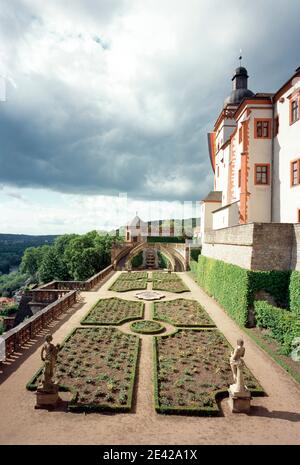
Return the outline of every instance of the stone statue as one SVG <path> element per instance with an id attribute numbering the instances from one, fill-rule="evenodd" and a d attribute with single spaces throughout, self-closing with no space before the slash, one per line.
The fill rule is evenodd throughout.
<path id="1" fill-rule="evenodd" d="M 244 341 L 241 339 L 237 339 L 237 346 L 231 354 L 230 359 L 230 364 L 233 376 L 234 384 L 231 384 L 229 388 L 229 401 L 232 412 L 236 413 L 241 412 L 248 412 L 250 409 L 250 405 L 251 395 L 244 383 L 243 371 L 244 363 L 243 356 L 244 358 L 245 352 Z"/>
<path id="2" fill-rule="evenodd" d="M 237 342 L 237 346 L 233 352 L 231 354 L 230 360 L 230 364 L 233 375 L 234 382 L 237 386 L 238 383 L 240 388 L 243 382 L 243 377 L 242 370 L 244 363 L 243 358 L 245 354 L 244 341 L 240 338 Z M 237 390 L 241 391 L 239 390 L 244 390 L 244 388 L 240 389 Z"/>
<path id="3" fill-rule="evenodd" d="M 41 387 L 45 390 L 49 389 L 51 391 L 54 384 L 53 379 L 57 359 L 57 355 L 60 347 L 58 343 L 55 347 L 52 343 L 52 335 L 47 335 L 46 340 L 42 348 L 41 353 L 41 358 L 44 363 L 44 367 L 42 377 L 41 383 Z"/>
<path id="4" fill-rule="evenodd" d="M 58 399 L 58 385 L 53 380 L 57 358 L 57 355 L 60 348 L 59 343 L 55 346 L 52 342 L 52 335 L 47 335 L 46 339 L 41 351 L 41 358 L 44 363 L 42 377 L 36 392 L 37 400 L 35 408 L 42 408 L 48 406 L 56 406 Z"/>
<path id="5" fill-rule="evenodd" d="M 168 263 L 168 273 L 171 273 L 172 271 L 172 265 L 170 261 Z"/>

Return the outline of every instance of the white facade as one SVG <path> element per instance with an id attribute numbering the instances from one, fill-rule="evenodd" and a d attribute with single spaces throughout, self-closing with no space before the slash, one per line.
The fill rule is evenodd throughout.
<path id="1" fill-rule="evenodd" d="M 233 79 L 243 79 L 241 91 L 247 96 L 240 101 L 225 105 L 215 124 L 214 132 L 209 135 L 211 160 L 215 175 L 214 190 L 221 192 L 221 204 L 214 209 L 206 206 L 202 209 L 201 223 L 204 229 L 219 229 L 252 222 L 265 223 L 271 222 L 290 223 L 300 222 L 300 67 L 293 76 L 276 94 L 253 94 L 247 87 L 247 71 L 243 68 L 238 68 Z M 236 89 L 233 93 L 235 98 Z"/>

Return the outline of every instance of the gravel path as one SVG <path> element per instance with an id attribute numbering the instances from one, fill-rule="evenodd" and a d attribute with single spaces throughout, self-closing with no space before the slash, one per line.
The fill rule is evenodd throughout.
<path id="1" fill-rule="evenodd" d="M 152 355 L 152 336 L 141 336 L 142 340 L 136 397 L 136 402 L 132 413 L 124 414 L 75 414 L 66 412 L 66 405 L 62 405 L 58 411 L 34 410 L 35 398 L 33 393 L 25 390 L 25 385 L 40 365 L 40 350 L 43 339 L 39 338 L 27 349 L 27 354 L 10 366 L 6 366 L 0 376 L 0 444 L 175 444 L 300 444 L 300 387 L 248 337 L 226 314 L 221 307 L 201 290 L 187 273 L 179 274 L 192 291 L 179 296 L 198 300 L 206 309 L 212 318 L 230 342 L 234 344 L 238 337 L 243 336 L 246 348 L 246 363 L 268 394 L 268 397 L 254 398 L 251 414 L 232 414 L 228 411 L 226 398 L 222 403 L 225 416 L 218 418 L 167 416 L 155 414 L 153 404 Z M 116 273 L 98 291 L 82 294 L 84 302 L 75 306 L 61 321 L 54 325 L 54 342 L 60 342 L 80 321 L 91 306 L 101 297 L 117 296 L 133 300 L 135 291 L 120 294 L 108 291 L 109 287 L 116 278 Z M 146 303 L 145 318 L 150 318 L 150 304 Z M 165 293 L 167 299 L 179 298 L 176 294 Z M 122 331 L 128 331 L 128 325 L 122 325 Z M 69 393 L 61 393 L 61 397 L 67 399 Z M 166 325 L 169 332 L 171 325 Z"/>

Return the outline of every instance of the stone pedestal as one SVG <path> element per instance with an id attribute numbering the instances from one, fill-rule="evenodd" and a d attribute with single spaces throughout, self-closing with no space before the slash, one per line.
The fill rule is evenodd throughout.
<path id="1" fill-rule="evenodd" d="M 57 404 L 59 400 L 58 389 L 58 385 L 54 384 L 51 388 L 51 389 L 38 388 L 36 392 L 36 403 L 35 408 L 38 409 L 47 408 L 52 407 L 52 408 L 56 407 Z"/>
<path id="2" fill-rule="evenodd" d="M 229 398 L 228 402 L 232 413 L 249 413 L 250 411 L 251 403 L 251 399 L 252 399 L 250 391 L 245 387 L 245 389 L 243 390 L 236 390 L 237 386 L 233 383 L 228 390 L 229 394 Z"/>

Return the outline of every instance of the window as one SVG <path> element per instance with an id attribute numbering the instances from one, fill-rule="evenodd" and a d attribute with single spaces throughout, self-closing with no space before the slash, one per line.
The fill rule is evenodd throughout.
<path id="1" fill-rule="evenodd" d="M 291 174 L 291 186 L 295 186 L 299 184 L 300 184 L 300 159 L 299 159 L 291 162 L 290 172 Z"/>
<path id="2" fill-rule="evenodd" d="M 299 120 L 299 100 L 300 100 L 298 95 L 297 97 L 292 99 L 290 103 L 290 124 L 292 124 Z"/>
<path id="3" fill-rule="evenodd" d="M 255 185 L 269 185 L 270 177 L 270 165 L 268 164 L 256 164 L 255 167 Z"/>
<path id="4" fill-rule="evenodd" d="M 255 120 L 255 138 L 270 138 L 270 120 L 268 119 L 264 119 L 266 120 Z"/>
<path id="5" fill-rule="evenodd" d="M 239 143 L 241 143 L 243 138 L 243 132 L 242 125 L 239 129 Z"/>
<path id="6" fill-rule="evenodd" d="M 241 185 L 241 169 L 239 169 L 238 172 L 238 186 L 240 189 Z"/>

